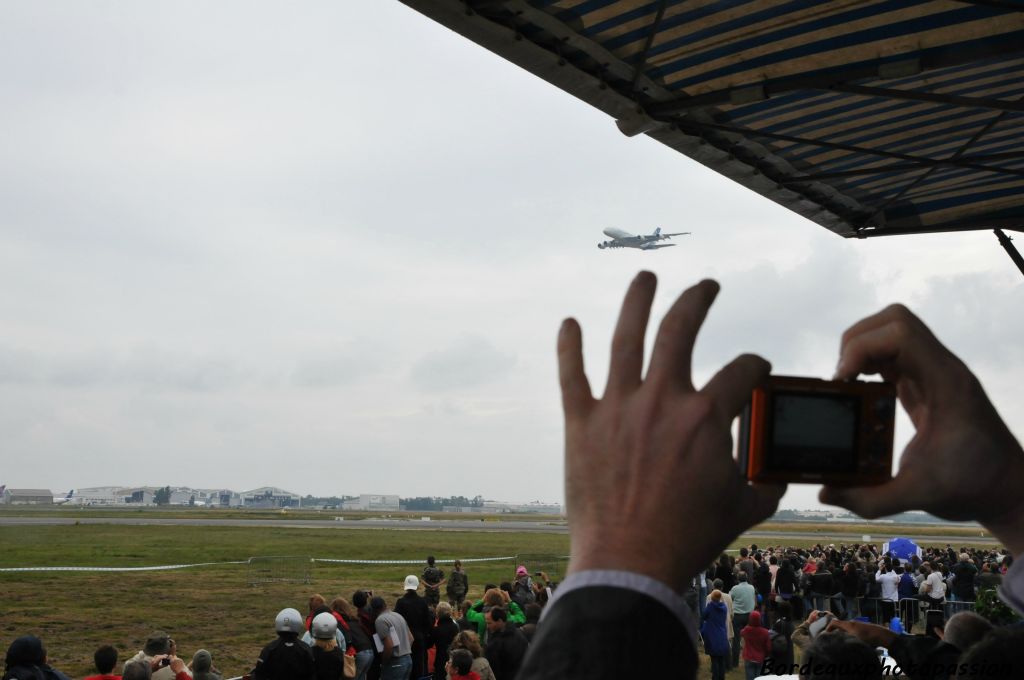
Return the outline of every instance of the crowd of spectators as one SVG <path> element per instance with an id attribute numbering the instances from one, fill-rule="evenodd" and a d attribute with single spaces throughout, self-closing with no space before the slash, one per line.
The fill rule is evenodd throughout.
<path id="1" fill-rule="evenodd" d="M 811 548 L 751 545 L 740 549 L 737 557 L 725 554 L 694 580 L 685 596 L 698 619 L 704 652 L 710 657 L 711 678 L 721 680 L 727 670 L 743 664 L 748 680 L 765 674 L 765 670 L 789 671 L 796 667 L 794 648 L 808 650 L 812 641 L 811 624 L 828 615 L 830 630 L 842 630 L 886 649 L 910 668 L 935 663 L 935 647 L 943 638 L 947 643 L 936 652 L 944 663 L 954 665 L 961 653 L 983 639 L 994 627 L 974 612 L 977 597 L 983 591 L 997 589 L 1014 559 L 1006 549 L 927 547 L 904 558 L 881 552 L 877 544 L 818 544 Z M 950 630 L 957 644 L 951 647 Z M 917 625 L 922 635 L 912 634 Z"/>
<path id="2" fill-rule="evenodd" d="M 469 578 L 457 567 L 456 589 L 448 589 L 449 601 L 430 602 L 445 581 L 441 570 L 430 557 L 423 584 L 416 575 L 408 575 L 402 583 L 405 593 L 392 604 L 368 591 L 356 590 L 349 599 L 339 596 L 330 601 L 316 593 L 309 598 L 304 615 L 294 608 L 283 609 L 273 622 L 277 637 L 264 647 L 251 668 L 235 676 L 261 680 L 403 680 L 425 678 L 436 680 L 514 680 L 524 658 L 544 607 L 555 585 L 543 571 L 531 577 L 521 564 L 507 583 L 485 584 L 482 598 L 475 601 L 466 600 Z M 120 663 L 116 648 L 105 644 L 94 652 L 96 673 L 85 680 L 222 680 L 225 676 L 214 666 L 212 653 L 200 648 L 189 661 L 179 655 L 175 641 L 163 631 L 151 634 L 141 651 Z M 40 638 L 30 635 L 17 638 L 7 650 L 3 680 L 67 680 L 67 675 L 49 665 L 45 648 Z M 423 585 L 426 595 L 418 593 Z"/>

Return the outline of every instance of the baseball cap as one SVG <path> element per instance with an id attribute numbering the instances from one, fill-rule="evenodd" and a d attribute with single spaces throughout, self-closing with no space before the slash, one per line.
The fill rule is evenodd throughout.
<path id="1" fill-rule="evenodd" d="M 408 575 L 404 581 L 404 590 L 414 590 L 418 589 L 419 585 L 419 579 L 414 575 Z"/>

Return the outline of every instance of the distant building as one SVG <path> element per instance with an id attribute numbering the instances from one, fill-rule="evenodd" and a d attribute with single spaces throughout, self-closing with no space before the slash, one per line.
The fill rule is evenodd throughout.
<path id="1" fill-rule="evenodd" d="M 524 504 L 511 503 L 498 501 L 485 500 L 482 508 L 477 509 L 478 512 L 489 513 L 513 513 L 517 514 L 526 513 L 549 514 L 562 514 L 562 506 L 558 504 L 547 504 L 536 501 Z"/>
<path id="2" fill-rule="evenodd" d="M 263 508 L 273 508 L 296 507 L 300 506 L 301 496 L 275 487 L 262 487 L 254 490 L 244 492 L 240 494 L 244 507 Z"/>
<path id="3" fill-rule="evenodd" d="M 53 496 L 51 491 L 47 489 L 5 489 L 3 495 L 3 503 L 13 505 L 49 505 L 53 504 Z"/>
<path id="4" fill-rule="evenodd" d="M 342 510 L 383 511 L 400 511 L 400 500 L 398 495 L 381 495 L 363 494 L 356 498 L 343 500 Z"/>

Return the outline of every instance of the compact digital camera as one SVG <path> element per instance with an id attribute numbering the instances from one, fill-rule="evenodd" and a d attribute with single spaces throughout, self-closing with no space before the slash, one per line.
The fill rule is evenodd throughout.
<path id="1" fill-rule="evenodd" d="M 896 392 L 894 385 L 884 382 L 836 381 L 784 376 L 770 376 L 765 384 L 755 389 L 741 416 L 738 441 L 738 461 L 741 471 L 749 481 L 761 482 L 813 483 L 855 486 L 881 483 L 891 478 L 895 416 Z"/>

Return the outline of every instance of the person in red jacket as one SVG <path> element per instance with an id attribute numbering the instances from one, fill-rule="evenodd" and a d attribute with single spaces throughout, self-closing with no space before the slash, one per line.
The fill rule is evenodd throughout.
<path id="1" fill-rule="evenodd" d="M 750 613 L 748 623 L 740 632 L 743 642 L 742 657 L 745 663 L 745 671 L 747 680 L 753 680 L 760 675 L 765 659 L 770 653 L 770 635 L 768 629 L 761 626 L 761 614 L 755 610 Z"/>
<path id="2" fill-rule="evenodd" d="M 117 664 L 118 656 L 116 649 L 109 645 L 105 645 L 98 648 L 94 654 L 94 663 L 99 674 L 87 677 L 85 680 L 121 680 L 121 676 L 113 674 L 113 670 Z"/>

